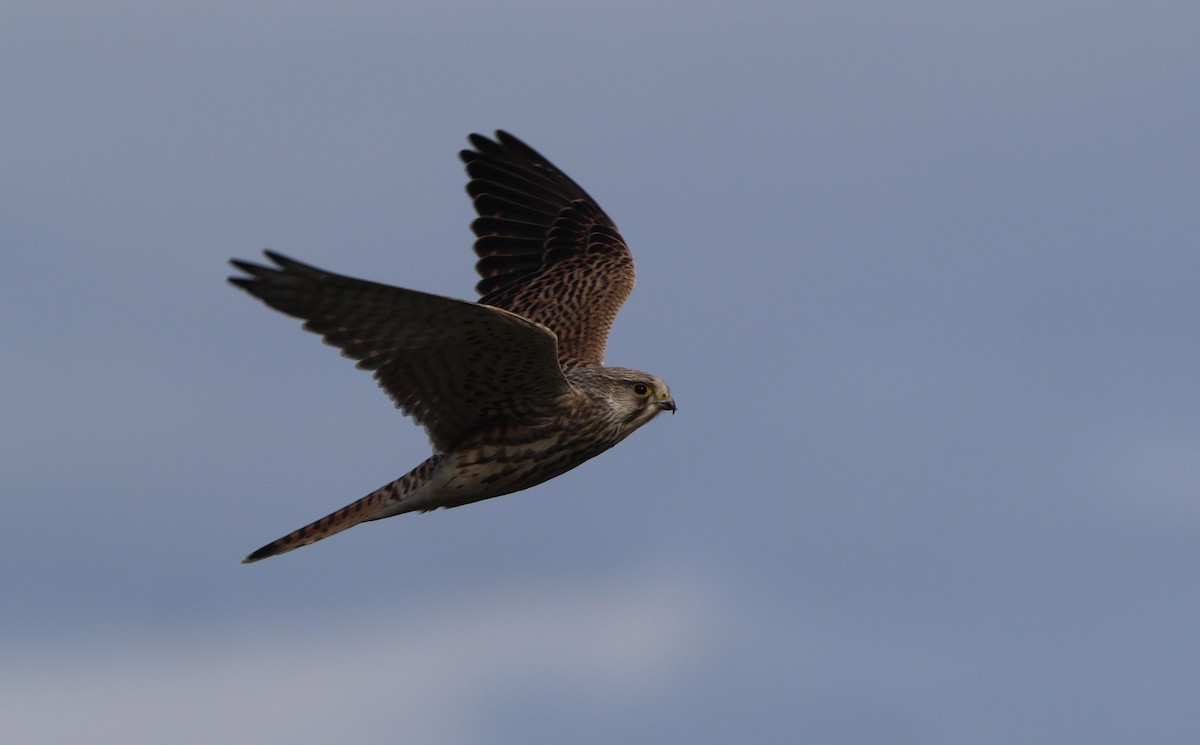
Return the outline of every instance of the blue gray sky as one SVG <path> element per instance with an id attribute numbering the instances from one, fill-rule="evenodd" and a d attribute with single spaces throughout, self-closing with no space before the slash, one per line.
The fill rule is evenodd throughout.
<path id="1" fill-rule="evenodd" d="M 0 372 L 0 717 L 12 742 L 37 743 L 800 743 L 1198 742 L 1200 591 L 1200 250 L 1200 7 L 1194 3 L 880 2 L 327 4 L 218 2 L 6 3 L 0 14 L 0 323 L 6 344 Z M 428 455 L 428 442 L 349 361 L 226 284 L 227 260 L 272 248 L 335 271 L 442 294 L 472 298 L 471 211 L 457 154 L 469 132 L 502 128 L 524 138 L 580 182 L 618 222 L 637 259 L 640 284 L 615 325 L 608 362 L 653 371 L 669 382 L 680 406 L 605 455 L 537 489 L 468 507 L 372 523 L 289 555 L 242 567 L 246 552 L 397 477 Z"/>

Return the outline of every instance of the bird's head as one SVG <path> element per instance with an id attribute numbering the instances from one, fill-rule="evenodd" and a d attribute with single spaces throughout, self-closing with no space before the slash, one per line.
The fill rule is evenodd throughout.
<path id="1" fill-rule="evenodd" d="M 602 374 L 589 382 L 595 393 L 608 401 L 624 431 L 630 432 L 665 411 L 676 412 L 677 406 L 666 383 L 656 376 L 640 371 L 622 368 L 601 368 Z"/>

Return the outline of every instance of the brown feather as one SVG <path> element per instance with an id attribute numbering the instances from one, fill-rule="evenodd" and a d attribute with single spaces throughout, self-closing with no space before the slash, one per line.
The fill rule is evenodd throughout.
<path id="1" fill-rule="evenodd" d="M 470 137 L 475 149 L 460 153 L 471 180 L 466 188 L 480 217 L 471 224 L 476 240 L 479 302 L 512 311 L 548 327 L 558 336 L 558 359 L 564 368 L 602 365 L 609 332 L 621 306 L 635 287 L 636 276 L 631 254 L 612 220 L 581 187 L 525 143 L 501 130 L 493 141 L 477 134 Z"/>

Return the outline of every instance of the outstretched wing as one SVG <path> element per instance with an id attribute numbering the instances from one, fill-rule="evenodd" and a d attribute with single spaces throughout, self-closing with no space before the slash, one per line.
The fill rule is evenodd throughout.
<path id="1" fill-rule="evenodd" d="M 555 334 L 536 323 L 500 309 L 333 274 L 267 250 L 277 268 L 235 260 L 230 263 L 248 275 L 228 280 L 276 309 L 305 321 L 304 329 L 321 334 L 327 343 L 341 348 L 343 355 L 358 361 L 357 368 L 370 370 L 398 407 L 426 429 L 437 451 L 446 451 L 467 434 L 486 423 L 505 418 L 536 418 L 553 413 L 558 397 L 572 390 L 557 361 Z"/>
<path id="2" fill-rule="evenodd" d="M 583 189 L 532 148 L 501 130 L 494 141 L 476 133 L 469 137 L 474 149 L 460 152 L 470 178 L 467 188 L 479 216 L 471 225 L 477 239 L 474 248 L 480 258 L 475 267 L 482 278 L 477 287 L 481 303 L 509 310 L 546 326 L 558 336 L 558 359 L 564 368 L 601 365 L 612 322 L 636 283 L 632 256 L 612 221 Z"/>

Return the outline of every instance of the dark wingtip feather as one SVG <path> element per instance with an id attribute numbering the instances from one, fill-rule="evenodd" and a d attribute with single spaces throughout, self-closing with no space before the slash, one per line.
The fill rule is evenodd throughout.
<path id="1" fill-rule="evenodd" d="M 249 276 L 231 276 L 227 278 L 228 282 L 244 290 L 251 291 L 263 281 L 278 277 L 289 273 L 314 275 L 323 273 L 321 270 L 277 252 L 269 250 L 263 250 L 264 255 L 276 266 L 269 266 L 238 259 L 230 259 L 229 263 L 237 269 Z"/>
<path id="2" fill-rule="evenodd" d="M 229 263 L 238 270 L 250 276 L 246 277 L 230 276 L 227 281 L 240 287 L 245 288 L 254 282 L 256 278 L 261 278 L 273 273 L 278 273 L 278 269 L 249 261 L 237 259 L 230 259 Z M 264 255 L 279 265 L 278 255 L 268 250 L 264 250 Z"/>
<path id="3" fill-rule="evenodd" d="M 465 162 L 469 163 L 480 158 L 512 156 L 516 154 L 527 159 L 545 161 L 544 157 L 539 154 L 523 141 L 504 130 L 496 130 L 493 139 L 478 133 L 468 134 L 468 140 L 475 149 L 460 151 L 460 158 Z"/>

